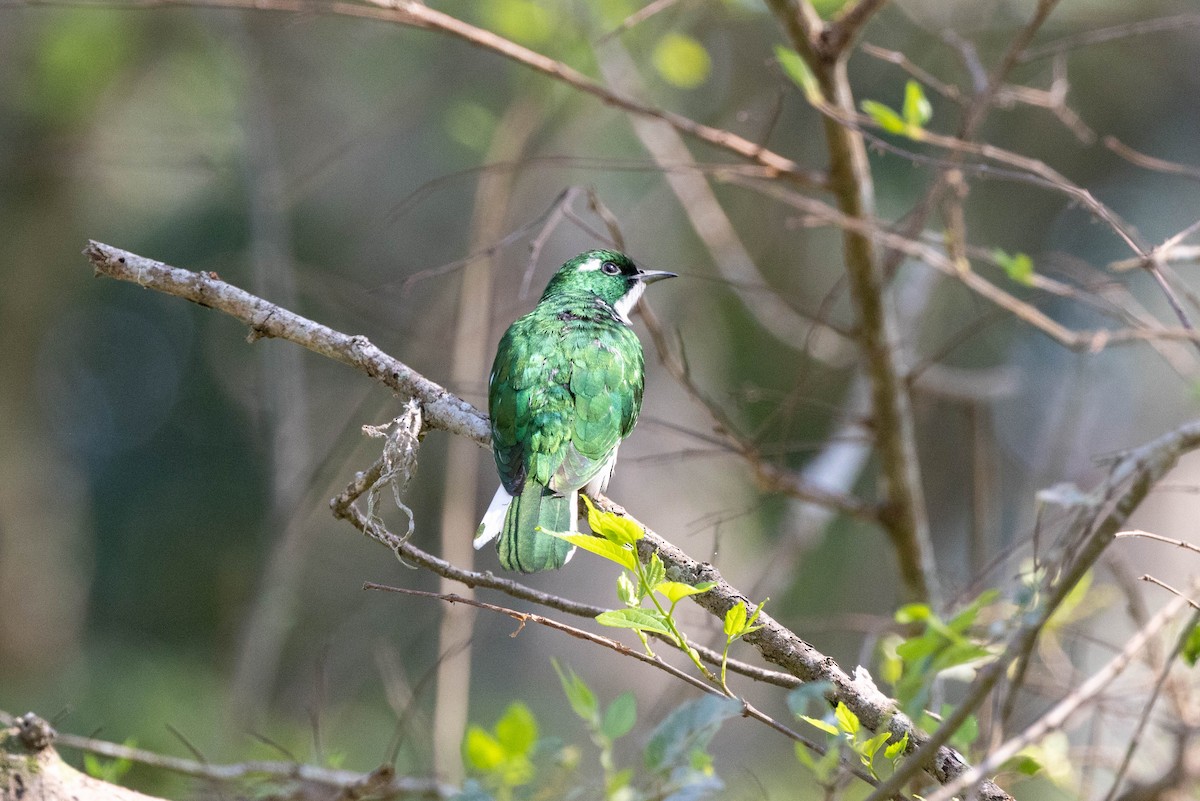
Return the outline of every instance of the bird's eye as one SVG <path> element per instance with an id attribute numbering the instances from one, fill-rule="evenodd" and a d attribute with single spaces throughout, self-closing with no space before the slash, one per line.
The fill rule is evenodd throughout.
<path id="1" fill-rule="evenodd" d="M 611 261 L 606 261 L 600 266 L 603 273 L 610 275 L 616 275 L 620 273 L 620 267 Z"/>

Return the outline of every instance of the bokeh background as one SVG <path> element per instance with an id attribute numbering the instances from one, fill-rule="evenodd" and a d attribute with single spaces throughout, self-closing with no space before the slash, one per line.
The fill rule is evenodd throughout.
<path id="1" fill-rule="evenodd" d="M 754 296 L 776 293 L 796 310 L 848 328 L 853 320 L 839 278 L 838 237 L 757 194 L 717 180 L 712 186 L 763 278 L 734 293 L 622 113 L 458 40 L 391 24 L 323 15 L 161 7 L 126 9 L 15 3 L 0 4 L 0 710 L 38 712 L 67 730 L 184 754 L 180 736 L 212 761 L 280 755 L 370 770 L 398 743 L 401 770 L 427 774 L 440 608 L 432 602 L 362 592 L 366 580 L 432 589 L 436 582 L 329 517 L 327 501 L 378 452 L 359 427 L 393 418 L 400 402 L 361 375 L 281 342 L 246 343 L 246 331 L 227 317 L 132 285 L 94 279 L 80 251 L 90 237 L 188 269 L 204 270 L 378 346 L 480 405 L 486 372 L 454 378 L 454 339 L 469 334 L 492 346 L 505 325 L 529 307 L 557 263 L 598 242 L 604 223 L 577 197 L 573 208 L 592 230 L 562 221 L 528 276 L 530 243 L 555 200 L 567 187 L 590 187 L 619 222 L 630 252 L 644 264 L 684 275 L 649 293 L 660 320 L 678 332 L 697 382 L 775 462 L 804 467 L 838 423 L 854 373 L 849 358 L 818 338 L 783 344 L 754 320 Z M 901 309 L 911 358 L 949 366 L 964 392 L 917 384 L 915 400 L 926 491 L 948 598 L 1009 580 L 1032 530 L 1037 488 L 1097 475 L 1094 457 L 1141 442 L 1196 414 L 1196 357 L 1184 348 L 1114 347 L 1095 355 L 1070 353 L 918 264 L 901 270 L 922 297 Z M 894 561 L 879 530 L 841 519 L 814 532 L 790 501 L 758 491 L 746 463 L 712 440 L 710 419 L 650 355 L 646 408 L 609 493 L 693 555 L 711 557 L 734 583 L 771 597 L 774 614 L 846 665 L 869 662 L 871 639 L 900 600 Z M 817 169 L 825 164 L 818 119 L 773 61 L 778 25 L 757 2 L 681 2 L 613 40 L 636 67 L 642 98 L 754 139 Z M 1089 130 L 1167 160 L 1200 164 L 1200 29 L 1188 0 L 1071 0 L 1055 13 L 1037 41 L 1135 20 L 1189 13 L 1174 28 L 1077 49 L 1068 54 L 1069 103 Z M 607 698 L 633 686 L 649 724 L 687 695 L 613 657 L 529 627 L 513 640 L 508 620 L 477 620 L 469 717 L 488 724 L 511 699 L 526 699 L 549 733 L 585 741 L 564 703 L 549 657 L 573 666 Z M 1160 293 L 1139 274 L 1112 279 L 1101 267 L 1129 255 L 1107 229 L 1053 191 L 1005 181 L 976 181 L 967 206 L 973 245 L 1031 254 L 1038 271 L 1134 302 L 1169 323 Z M 1142 170 L 1071 131 L 1049 111 L 1018 104 L 993 112 L 986 139 L 1043 160 L 1093 192 L 1156 243 L 1195 221 L 1196 179 Z M 1034 4 L 905 0 L 888 7 L 866 31 L 869 43 L 903 52 L 945 82 L 969 81 L 946 30 L 971 41 L 992 65 Z M 638 2 L 440 2 L 436 6 L 598 76 L 604 37 Z M 408 493 L 418 544 L 435 551 L 448 497 L 475 520 L 495 488 L 488 453 L 475 451 L 476 476 L 446 481 L 446 435 L 430 434 Z M 776 797 L 795 769 L 789 748 L 736 721 L 717 743 L 728 755 L 716 765 L 743 798 Z M 873 152 L 881 215 L 901 215 L 929 184 L 929 169 Z M 536 586 L 613 604 L 611 571 L 584 556 Z M 899 105 L 906 75 L 895 66 L 859 53 L 850 65 L 858 96 Z M 1187 539 L 1198 501 L 1186 493 L 1158 493 L 1139 525 Z M 464 258 L 488 247 L 488 299 L 459 324 Z M 1138 570 L 1184 581 L 1188 564 L 1133 545 L 1121 554 Z M 1039 296 L 1043 309 L 1075 328 L 1109 323 L 1085 303 Z M 149 791 L 185 795 L 199 788 L 139 767 L 128 780 Z M 1015 82 L 1047 88 L 1050 60 L 1018 66 Z M 954 131 L 956 109 L 934 94 L 933 129 Z M 693 143 L 696 160 L 727 162 L 729 157 Z M 504 178 L 503 189 L 480 190 L 484 175 Z M 856 490 L 875 495 L 869 466 Z"/>

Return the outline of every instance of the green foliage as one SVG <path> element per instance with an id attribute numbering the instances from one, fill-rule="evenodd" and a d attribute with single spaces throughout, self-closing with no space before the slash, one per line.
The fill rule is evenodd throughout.
<path id="1" fill-rule="evenodd" d="M 1070 743 L 1066 733 L 1057 730 L 1044 737 L 1037 743 L 1027 746 L 1003 765 L 1003 770 L 1016 772 L 1028 776 L 1041 774 L 1065 791 L 1072 789 L 1076 781 L 1075 772 L 1070 759 Z"/>
<path id="2" fill-rule="evenodd" d="M 713 582 L 702 582 L 692 585 L 668 579 L 661 558 L 654 552 L 646 562 L 640 560 L 636 546 L 646 532 L 633 520 L 598 508 L 584 495 L 590 528 L 598 536 L 553 532 L 547 532 L 617 564 L 626 569 L 617 579 L 617 595 L 624 608 L 603 612 L 595 618 L 601 625 L 631 629 L 637 632 L 647 650 L 651 654 L 646 633 L 663 635 L 685 652 L 705 677 L 716 681 L 676 623 L 674 613 L 676 605 L 685 598 L 709 591 L 715 586 Z M 646 599 L 651 601 L 652 609 L 641 606 Z M 723 664 L 721 686 L 725 686 Z M 750 622 L 759 615 L 760 605 Z M 664 608 L 659 596 L 669 604 Z M 742 633 L 749 633 L 754 628 L 748 628 Z M 727 639 L 726 654 L 729 642 L 735 638 Z"/>
<path id="3" fill-rule="evenodd" d="M 711 72 L 711 58 L 703 45 L 693 37 L 677 32 L 671 32 L 660 38 L 653 51 L 652 62 L 659 75 L 668 83 L 679 88 L 692 89 L 699 87 L 706 82 Z"/>
<path id="4" fill-rule="evenodd" d="M 902 109 L 900 113 L 885 104 L 872 100 L 863 100 L 860 107 L 870 118 L 886 132 L 905 136 L 911 139 L 919 141 L 924 138 L 926 125 L 932 117 L 932 107 L 926 96 L 920 83 L 910 79 L 906 84 Z"/>
<path id="5" fill-rule="evenodd" d="M 637 719 L 637 701 L 631 692 L 624 693 L 603 708 L 585 681 L 569 667 L 564 668 L 554 661 L 554 667 L 571 707 L 587 728 L 592 741 L 599 750 L 599 762 L 604 774 L 605 798 L 614 801 L 641 801 L 645 799 L 672 799 L 678 801 L 702 798 L 723 786 L 712 769 L 712 759 L 706 748 L 723 721 L 741 713 L 740 701 L 714 696 L 706 696 L 685 703 L 668 715 L 652 732 L 643 755 L 644 766 L 650 775 L 651 785 L 646 792 L 633 785 L 634 769 L 618 767 L 614 753 L 615 742 L 632 731 Z"/>
<path id="6" fill-rule="evenodd" d="M 1200 659 L 1200 623 L 1192 627 L 1187 637 L 1181 650 L 1181 657 L 1188 666 L 1194 667 Z"/>
<path id="7" fill-rule="evenodd" d="M 119 784 L 121 779 L 129 772 L 133 765 L 132 760 L 126 758 L 108 759 L 103 759 L 92 753 L 83 753 L 83 760 L 84 771 L 93 778 L 112 784 Z M 136 748 L 136 740 L 130 738 L 122 744 L 129 748 Z"/>
<path id="8" fill-rule="evenodd" d="M 530 46 L 541 44 L 550 39 L 554 32 L 556 22 L 552 13 L 545 5 L 529 0 L 491 0 L 478 6 L 485 26 L 508 39 Z"/>
<path id="9" fill-rule="evenodd" d="M 908 637 L 892 635 L 881 640 L 880 678 L 893 686 L 893 692 L 903 710 L 916 719 L 920 719 L 927 703 L 932 682 L 951 669 L 968 669 L 995 656 L 996 648 L 972 632 L 981 611 L 997 599 L 998 591 L 987 590 L 948 620 L 942 620 L 928 605 L 919 603 L 903 606 L 894 614 L 898 623 L 920 627 L 919 633 Z"/>
<path id="10" fill-rule="evenodd" d="M 513 789 L 530 783 L 535 778 L 535 769 L 531 758 L 538 739 L 538 725 L 532 713 L 525 704 L 518 701 L 511 704 L 490 732 L 477 725 L 471 725 L 466 734 L 463 747 L 465 762 L 472 771 L 482 776 L 483 784 L 497 792 L 498 797 L 509 797 Z"/>
<path id="11" fill-rule="evenodd" d="M 991 254 L 996 263 L 1003 269 L 1012 281 L 1025 285 L 1032 285 L 1035 272 L 1032 260 L 1026 253 L 1009 254 L 1001 248 L 994 248 Z"/>
<path id="12" fill-rule="evenodd" d="M 798 761 L 814 773 L 819 783 L 828 784 L 838 763 L 841 750 L 845 749 L 857 756 L 860 763 L 872 776 L 878 777 L 878 757 L 882 756 L 891 766 L 904 753 L 908 745 L 907 734 L 891 743 L 892 734 L 886 730 L 874 733 L 862 725 L 857 715 L 840 700 L 831 713 L 823 718 L 816 718 L 797 711 L 796 716 L 826 734 L 826 752 L 818 759 L 813 757 L 807 748 L 798 743 L 795 750 Z M 798 703 L 789 697 L 789 703 L 793 709 L 802 708 L 807 702 Z"/>
<path id="13" fill-rule="evenodd" d="M 824 99 L 819 85 L 813 73 L 801 56 L 793 50 L 777 44 L 774 49 L 776 58 L 784 72 L 794 83 L 801 88 L 807 100 L 814 105 L 822 103 Z"/>

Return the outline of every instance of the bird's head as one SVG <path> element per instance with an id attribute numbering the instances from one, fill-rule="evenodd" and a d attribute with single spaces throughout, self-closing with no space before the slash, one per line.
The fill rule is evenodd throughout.
<path id="1" fill-rule="evenodd" d="M 629 257 L 619 252 L 610 250 L 589 250 L 567 261 L 553 276 L 542 298 L 564 293 L 586 293 L 596 296 L 614 308 L 619 316 L 628 324 L 628 314 L 636 304 L 647 284 L 666 278 L 677 277 L 673 272 L 640 269 Z"/>

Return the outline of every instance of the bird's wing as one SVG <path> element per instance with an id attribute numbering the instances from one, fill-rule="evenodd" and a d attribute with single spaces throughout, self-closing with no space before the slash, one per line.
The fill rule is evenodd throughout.
<path id="1" fill-rule="evenodd" d="M 519 494 L 527 477 L 558 492 L 570 492 L 583 486 L 607 465 L 619 442 L 631 432 L 640 411 L 644 378 L 644 362 L 640 341 L 630 328 L 575 320 L 572 325 L 549 331 L 547 323 L 530 316 L 518 320 L 500 341 L 489 385 L 489 398 L 494 456 L 503 486 L 511 495 Z"/>
<path id="2" fill-rule="evenodd" d="M 569 387 L 574 403 L 570 445 L 555 474 L 555 490 L 576 489 L 588 483 L 602 470 L 610 469 L 610 461 L 621 441 L 631 432 L 640 411 L 644 378 L 644 364 L 640 342 L 631 329 L 621 325 L 601 327 L 596 331 L 583 326 L 568 335 L 567 352 L 572 354 Z"/>

